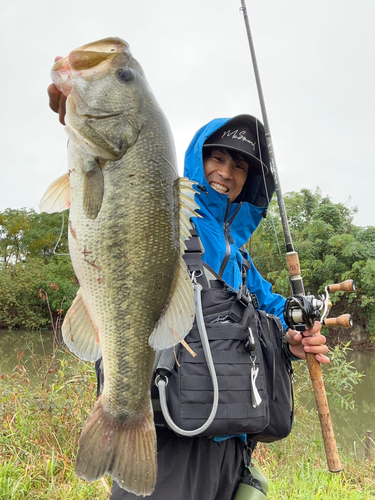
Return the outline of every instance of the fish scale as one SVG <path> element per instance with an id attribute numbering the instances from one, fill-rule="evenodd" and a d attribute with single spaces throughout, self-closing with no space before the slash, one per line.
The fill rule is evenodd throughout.
<path id="1" fill-rule="evenodd" d="M 193 289 L 182 258 L 184 242 L 189 236 L 189 219 L 196 215 L 195 191 L 190 181 L 178 178 L 173 141 L 168 124 L 155 100 L 139 65 L 130 53 L 128 45 L 120 39 L 112 38 L 88 44 L 75 50 L 66 58 L 55 63 L 52 72 L 54 83 L 68 96 L 66 121 L 69 138 L 68 157 L 69 172 L 52 184 L 41 201 L 41 210 L 52 212 L 69 208 L 69 251 L 80 288 L 64 320 L 63 337 L 69 349 L 82 359 L 95 361 L 102 355 L 105 381 L 103 393 L 96 403 L 85 424 L 80 438 L 75 470 L 78 476 L 92 482 L 107 473 L 123 488 L 138 495 L 152 494 L 157 477 L 156 438 L 150 395 L 150 387 L 155 350 L 170 347 L 186 336 L 192 325 L 194 317 Z"/>
<path id="2" fill-rule="evenodd" d="M 132 188 L 126 192 L 126 199 L 122 195 L 124 180 L 134 168 L 131 156 L 121 170 L 114 165 L 105 175 L 105 194 L 101 211 L 95 220 L 87 219 L 81 205 L 72 203 L 70 218 L 76 237 L 69 236 L 69 244 L 72 261 L 79 282 L 88 281 L 89 285 L 87 293 L 83 293 L 83 301 L 91 305 L 92 317 L 97 318 L 98 331 L 105 330 L 106 334 L 101 336 L 100 341 L 104 362 L 104 374 L 106 382 L 103 398 L 108 401 L 105 407 L 114 415 L 120 411 L 132 415 L 134 406 L 138 408 L 139 402 L 134 402 L 134 398 L 147 401 L 153 361 L 153 352 L 148 344 L 148 339 L 169 297 L 170 291 L 168 284 L 173 281 L 177 265 L 173 261 L 179 258 L 178 251 L 171 251 L 171 225 L 166 223 L 155 224 L 155 221 L 162 221 L 162 215 L 154 203 L 152 212 L 147 204 L 142 203 L 142 198 L 155 196 L 160 200 L 160 186 L 154 181 L 151 169 L 147 164 L 148 174 L 135 175 Z M 147 373 L 143 380 L 147 381 L 134 389 L 130 398 L 124 397 L 123 383 L 129 377 L 129 373 Z M 81 198 L 83 189 L 82 174 L 77 166 L 75 171 L 70 174 L 72 195 Z M 142 227 L 159 228 L 154 239 L 152 230 L 146 246 Z M 131 339 L 136 339 L 129 345 L 125 345 L 122 337 L 115 334 L 118 330 L 127 331 Z M 80 165 L 73 157 L 82 155 L 82 146 L 71 147 L 72 164 Z M 149 301 L 152 283 L 147 282 L 148 276 L 157 281 L 158 293 Z M 135 148 L 132 155 L 140 165 L 142 157 Z M 89 249 L 88 259 L 82 260 L 83 248 Z M 139 205 L 136 214 L 130 214 L 129 207 Z M 160 279 L 154 269 L 162 269 L 164 280 Z M 163 179 L 165 184 L 175 182 L 176 175 L 168 179 Z M 153 250 L 153 239 L 157 240 L 158 251 Z M 121 374 L 120 381 L 112 376 L 113 372 Z M 115 315 L 108 309 L 113 307 L 119 313 Z M 164 262 L 166 258 L 171 261 L 171 265 L 165 266 Z M 107 205 L 111 205 L 111 211 L 106 210 Z M 111 237 L 115 230 L 116 238 Z M 106 183 L 108 177 L 109 183 L 108 189 Z M 118 200 L 112 205 L 112 199 Z M 136 348 L 139 354 L 134 356 Z M 95 264 L 99 269 L 85 260 Z M 146 367 L 144 359 L 148 360 Z M 109 213 L 116 216 L 109 217 Z"/>

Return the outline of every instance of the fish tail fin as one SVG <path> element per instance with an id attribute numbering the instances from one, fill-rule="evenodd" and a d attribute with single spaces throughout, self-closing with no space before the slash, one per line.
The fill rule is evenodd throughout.
<path id="1" fill-rule="evenodd" d="M 111 415 L 103 408 L 102 397 L 100 397 L 94 407 L 84 426 L 79 442 L 79 448 L 76 461 L 75 471 L 77 476 L 89 481 L 94 481 L 108 473 L 118 484 L 122 488 L 137 495 L 150 495 L 154 490 L 157 474 L 156 449 L 156 436 L 151 405 L 143 419 L 139 418 L 133 420 L 115 417 Z"/>

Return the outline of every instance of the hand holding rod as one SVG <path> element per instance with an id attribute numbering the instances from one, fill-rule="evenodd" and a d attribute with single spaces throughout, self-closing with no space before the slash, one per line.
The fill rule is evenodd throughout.
<path id="1" fill-rule="evenodd" d="M 280 185 L 268 120 L 255 52 L 254 45 L 252 39 L 246 7 L 245 0 L 241 0 L 241 11 L 244 17 L 257 87 L 268 145 L 270 160 L 270 167 L 274 177 L 277 197 L 287 252 L 286 256 L 291 285 L 294 295 L 305 295 L 302 277 L 301 276 L 298 255 L 294 250 L 283 198 Z M 313 385 L 316 402 L 320 420 L 329 470 L 332 472 L 337 472 L 341 470 L 341 466 L 338 454 L 332 426 L 320 364 L 316 360 L 315 355 L 307 353 L 307 361 Z"/>

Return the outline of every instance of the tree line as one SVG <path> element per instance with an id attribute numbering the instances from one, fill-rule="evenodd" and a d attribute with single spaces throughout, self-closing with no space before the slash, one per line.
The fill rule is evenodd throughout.
<path id="1" fill-rule="evenodd" d="M 63 317 L 70 306 L 79 287 L 68 254 L 67 231 L 68 212 L 51 214 L 37 213 L 31 209 L 8 209 L 0 213 L 0 328 L 36 329 L 49 326 L 52 318 Z M 323 197 L 319 190 L 303 189 L 299 192 L 291 192 L 284 195 L 294 245 L 299 254 L 302 274 L 306 291 L 315 295 L 323 294 L 326 284 L 353 279 L 356 285 L 356 291 L 349 294 L 341 292 L 332 295 L 333 307 L 331 317 L 350 311 L 355 322 L 363 327 L 374 340 L 375 336 L 375 226 L 362 227 L 352 224 L 356 209 L 341 203 L 333 204 L 328 197 Z M 285 263 L 285 244 L 276 199 L 271 202 L 267 216 L 246 245 L 259 272 L 273 284 L 274 291 L 286 296 L 290 296 L 289 278 Z M 47 298 L 51 310 L 47 306 Z"/>

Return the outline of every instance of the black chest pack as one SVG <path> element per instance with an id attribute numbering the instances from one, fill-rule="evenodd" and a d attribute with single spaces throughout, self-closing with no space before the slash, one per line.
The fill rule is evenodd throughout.
<path id="1" fill-rule="evenodd" d="M 285 333 L 281 321 L 276 317 L 256 308 L 256 298 L 250 294 L 245 285 L 237 292 L 232 289 L 202 261 L 202 250 L 198 234 L 193 229 L 184 258 L 196 288 L 196 318 L 192 329 L 185 339 L 188 349 L 181 344 L 157 353 L 154 369 L 154 381 L 152 390 L 155 424 L 167 427 L 182 435 L 216 436 L 246 434 L 250 440 L 268 442 L 285 438 L 291 431 L 293 419 L 292 367 L 288 351 L 285 347 Z M 244 284 L 249 263 L 244 258 L 242 271 Z"/>

